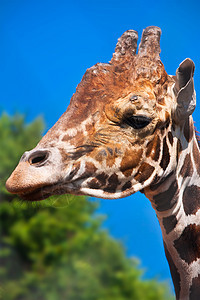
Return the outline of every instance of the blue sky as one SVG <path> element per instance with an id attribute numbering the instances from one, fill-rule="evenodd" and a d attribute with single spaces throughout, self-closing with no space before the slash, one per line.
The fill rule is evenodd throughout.
<path id="1" fill-rule="evenodd" d="M 196 0 L 182 1 L 173 0 L 165 1 L 108 1 L 77 1 L 44 1 L 0 0 L 0 34 L 1 38 L 0 57 L 0 111 L 7 111 L 10 115 L 17 111 L 27 114 L 29 122 L 41 114 L 45 119 L 48 130 L 66 109 L 70 99 L 87 68 L 98 62 L 107 62 L 111 59 L 117 40 L 126 29 L 136 29 L 141 37 L 142 28 L 151 25 L 156 25 L 162 28 L 161 47 L 161 58 L 165 66 L 166 71 L 170 74 L 174 74 L 180 62 L 187 57 L 193 59 L 196 65 L 195 78 L 195 83 L 197 94 L 197 108 L 194 115 L 197 127 L 200 131 L 200 104 L 199 100 L 200 90 L 200 41 L 199 37 L 200 19 L 200 2 Z M 109 229 L 112 235 L 124 242 L 128 255 L 138 257 L 141 261 L 142 265 L 147 271 L 146 276 L 166 279 L 170 277 L 162 246 L 161 234 L 155 214 L 148 200 L 142 195 L 138 193 L 128 198 L 114 201 L 100 200 L 101 205 L 100 212 L 109 214 L 104 226 Z"/>

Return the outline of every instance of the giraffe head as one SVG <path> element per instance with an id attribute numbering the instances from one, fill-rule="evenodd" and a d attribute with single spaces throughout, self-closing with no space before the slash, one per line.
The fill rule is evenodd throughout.
<path id="1" fill-rule="evenodd" d="M 138 36 L 136 31 L 130 30 L 125 32 L 118 41 L 116 48 L 110 63 L 106 64 L 99 63 L 87 70 L 74 95 L 67 110 L 53 127 L 47 133 L 33 150 L 24 153 L 18 165 L 5 184 L 9 192 L 19 194 L 23 199 L 38 200 L 46 198 L 54 194 L 63 194 L 67 193 L 88 195 L 105 198 L 119 198 L 127 196 L 137 191 L 144 189 L 175 167 L 175 161 L 169 166 L 167 152 L 163 159 L 164 145 L 172 146 L 174 137 L 171 129 L 175 127 L 181 131 L 186 119 L 188 120 L 195 107 L 195 100 L 193 82 L 194 63 L 188 59 L 179 66 L 176 76 L 168 76 L 159 57 L 160 51 L 160 28 L 151 26 L 144 30 L 137 54 L 136 53 Z"/>

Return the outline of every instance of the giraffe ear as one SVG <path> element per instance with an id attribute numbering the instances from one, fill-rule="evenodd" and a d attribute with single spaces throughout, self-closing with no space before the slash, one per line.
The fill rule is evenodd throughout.
<path id="1" fill-rule="evenodd" d="M 193 78 L 195 66 L 193 61 L 191 59 L 187 58 L 179 65 L 179 67 L 176 72 L 176 76 L 175 78 L 176 82 L 174 88 L 174 92 L 176 96 L 177 100 L 175 112 L 174 117 L 175 121 L 178 123 L 182 122 L 192 114 L 196 106 L 196 95 L 194 87 L 194 83 Z"/>

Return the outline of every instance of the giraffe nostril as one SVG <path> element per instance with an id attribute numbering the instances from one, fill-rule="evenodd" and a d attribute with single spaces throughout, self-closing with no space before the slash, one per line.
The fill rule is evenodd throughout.
<path id="1" fill-rule="evenodd" d="M 47 160 L 49 156 L 49 152 L 45 151 L 37 151 L 33 153 L 32 153 L 29 158 L 28 160 L 30 164 L 36 166 L 40 166 L 44 164 Z"/>

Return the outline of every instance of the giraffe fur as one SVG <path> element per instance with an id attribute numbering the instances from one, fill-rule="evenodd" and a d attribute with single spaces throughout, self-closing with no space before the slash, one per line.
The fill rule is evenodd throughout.
<path id="1" fill-rule="evenodd" d="M 150 201 L 156 213 L 161 227 L 166 257 L 168 261 L 176 294 L 176 299 L 183 300 L 195 300 L 200 299 L 200 152 L 199 141 L 195 131 L 192 115 L 196 105 L 196 97 L 193 78 L 194 70 L 194 63 L 189 59 L 184 60 L 177 69 L 175 76 L 168 75 L 160 59 L 160 39 L 161 31 L 159 27 L 151 26 L 143 30 L 142 38 L 137 52 L 137 45 L 138 33 L 133 30 L 126 31 L 118 41 L 114 53 L 110 62 L 105 64 L 99 63 L 87 70 L 70 101 L 70 105 L 54 126 L 49 130 L 34 149 L 24 153 L 18 165 L 7 181 L 6 186 L 9 192 L 17 194 L 26 201 L 34 201 L 43 200 L 52 195 L 69 193 L 79 195 L 87 195 L 101 198 L 112 199 L 123 198 L 139 191 L 143 192 Z"/>

